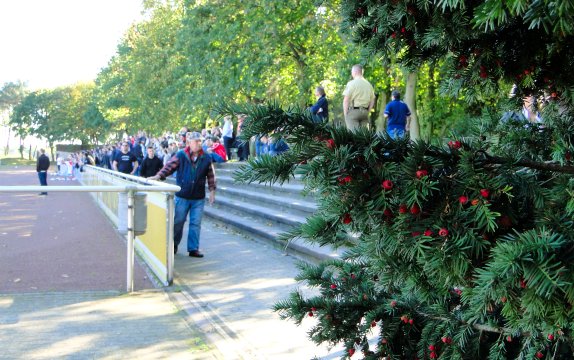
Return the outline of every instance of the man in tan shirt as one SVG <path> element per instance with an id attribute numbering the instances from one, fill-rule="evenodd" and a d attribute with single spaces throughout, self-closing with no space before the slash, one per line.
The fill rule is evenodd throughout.
<path id="1" fill-rule="evenodd" d="M 352 130 L 360 126 L 369 126 L 369 114 L 374 106 L 375 98 L 373 87 L 363 76 L 363 70 L 362 66 L 357 64 L 352 67 L 351 74 L 353 78 L 347 85 L 343 93 L 344 97 L 343 104 L 343 109 L 346 125 L 348 129 Z"/>

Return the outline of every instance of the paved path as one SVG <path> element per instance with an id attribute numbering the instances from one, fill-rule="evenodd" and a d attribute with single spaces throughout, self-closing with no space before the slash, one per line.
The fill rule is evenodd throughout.
<path id="1" fill-rule="evenodd" d="M 206 256 L 201 259 L 189 258 L 186 253 L 176 255 L 175 260 L 176 284 L 181 286 L 180 301 L 204 333 L 216 336 L 209 339 L 221 350 L 226 359 L 251 359 L 288 360 L 297 359 L 340 359 L 343 354 L 340 347 L 330 350 L 325 346 L 317 346 L 307 339 L 307 331 L 316 323 L 313 318 L 305 319 L 300 327 L 289 321 L 280 320 L 278 315 L 272 311 L 273 305 L 278 301 L 286 298 L 291 291 L 299 287 L 305 294 L 311 294 L 310 290 L 302 287 L 293 280 L 298 273 L 296 258 L 286 255 L 264 242 L 257 241 L 203 218 L 200 247 Z"/>
<path id="2" fill-rule="evenodd" d="M 42 197 L 36 193 L 0 193 L 0 293 L 16 293 L 46 291 L 87 290 L 117 290 L 122 291 L 126 289 L 126 246 L 123 240 L 87 193 L 69 193 L 55 192 Z M 26 170 L 0 170 L 0 185 L 39 185 L 36 172 L 30 169 Z M 136 289 L 147 289 L 155 287 L 142 267 L 138 265 L 135 269 L 134 281 Z M 80 185 L 75 181 L 61 181 L 49 180 L 55 176 L 49 175 L 48 185 Z"/>

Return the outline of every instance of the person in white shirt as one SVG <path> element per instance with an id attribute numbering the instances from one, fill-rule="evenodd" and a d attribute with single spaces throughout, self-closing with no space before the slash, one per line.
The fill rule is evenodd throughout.
<path id="1" fill-rule="evenodd" d="M 233 146 L 234 141 L 233 130 L 234 125 L 231 116 L 226 116 L 224 119 L 224 124 L 222 132 L 222 135 L 227 156 L 227 160 L 231 159 L 231 149 Z"/>

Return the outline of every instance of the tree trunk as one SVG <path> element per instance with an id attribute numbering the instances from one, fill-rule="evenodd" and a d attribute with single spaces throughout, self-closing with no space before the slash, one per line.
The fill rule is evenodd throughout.
<path id="1" fill-rule="evenodd" d="M 428 73 L 429 78 L 428 95 L 427 93 L 428 98 L 428 102 L 431 106 L 430 110 L 433 114 L 435 111 L 434 107 L 435 105 L 436 92 L 435 77 L 434 79 L 435 71 L 435 63 L 430 63 Z M 428 142 L 432 138 L 434 129 L 434 121 L 430 120 L 432 121 L 428 121 L 428 130 L 425 137 Z M 435 119 L 432 116 L 431 119 Z"/>
<path id="2" fill-rule="evenodd" d="M 420 129 L 417 116 L 416 99 L 416 92 L 418 75 L 418 71 L 414 71 L 407 74 L 406 84 L 406 88 L 404 100 L 409 108 L 411 113 L 410 130 L 410 137 L 412 140 L 416 140 L 420 139 Z"/>
<path id="3" fill-rule="evenodd" d="M 9 152 L 9 148 L 11 133 L 11 129 L 12 128 L 8 127 L 8 136 L 6 145 L 4 153 L 5 156 L 8 156 Z"/>

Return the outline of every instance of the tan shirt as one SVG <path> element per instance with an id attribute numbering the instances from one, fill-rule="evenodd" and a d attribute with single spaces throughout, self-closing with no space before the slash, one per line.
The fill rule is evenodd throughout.
<path id="1" fill-rule="evenodd" d="M 349 107 L 362 107 L 367 108 L 372 100 L 374 100 L 375 94 L 372 86 L 366 79 L 362 78 L 355 78 L 348 83 L 342 95 L 349 97 Z"/>

